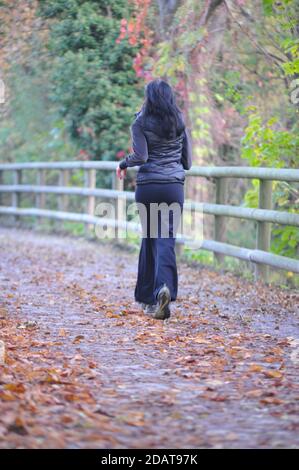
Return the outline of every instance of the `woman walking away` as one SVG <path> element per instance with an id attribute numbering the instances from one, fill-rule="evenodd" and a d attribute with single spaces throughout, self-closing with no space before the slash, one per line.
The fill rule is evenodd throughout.
<path id="1" fill-rule="evenodd" d="M 135 199 L 138 209 L 142 230 L 142 239 L 139 256 L 137 280 L 135 290 L 135 301 L 141 303 L 145 312 L 158 319 L 167 319 L 170 315 L 170 302 L 177 300 L 178 280 L 175 249 L 176 233 L 182 215 L 184 200 L 184 193 L 185 171 L 191 168 L 192 162 L 191 138 L 186 128 L 181 110 L 177 107 L 174 93 L 170 85 L 161 79 L 157 79 L 148 83 L 145 89 L 145 99 L 140 111 L 135 114 L 135 118 L 131 126 L 132 146 L 133 151 L 120 162 L 117 170 L 117 176 L 121 179 L 125 177 L 127 167 L 139 166 L 136 181 Z"/>

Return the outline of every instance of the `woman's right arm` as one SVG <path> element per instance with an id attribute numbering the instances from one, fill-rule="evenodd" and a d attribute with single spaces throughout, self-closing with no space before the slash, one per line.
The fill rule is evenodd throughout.
<path id="1" fill-rule="evenodd" d="M 134 166 L 139 166 L 145 163 L 148 159 L 148 149 L 147 142 L 140 123 L 138 120 L 135 120 L 131 126 L 131 130 L 132 144 L 133 152 L 126 156 L 119 164 L 119 168 L 123 169 Z"/>
<path id="2" fill-rule="evenodd" d="M 184 133 L 183 144 L 182 153 L 182 157 L 181 161 L 185 170 L 189 170 L 191 168 L 192 164 L 192 146 L 191 137 L 188 130 L 185 127 Z"/>

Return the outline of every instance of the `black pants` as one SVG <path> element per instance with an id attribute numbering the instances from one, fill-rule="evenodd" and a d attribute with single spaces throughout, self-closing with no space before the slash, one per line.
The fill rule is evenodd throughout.
<path id="1" fill-rule="evenodd" d="M 175 239 L 181 216 L 183 210 L 184 198 L 184 184 L 175 182 L 173 183 L 149 183 L 137 185 L 135 193 L 135 200 L 137 205 L 142 228 L 143 232 L 139 256 L 137 281 L 135 289 L 135 301 L 152 304 L 157 302 L 157 295 L 159 290 L 165 282 L 170 291 L 172 301 L 176 300 L 178 287 L 178 280 L 175 249 Z M 155 212 L 157 205 L 164 203 L 165 212 L 161 211 Z M 175 211 L 171 210 L 175 205 Z"/>

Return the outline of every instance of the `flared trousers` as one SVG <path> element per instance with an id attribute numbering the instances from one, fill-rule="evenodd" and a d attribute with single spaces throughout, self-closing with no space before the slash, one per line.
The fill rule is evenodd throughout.
<path id="1" fill-rule="evenodd" d="M 142 229 L 142 236 L 138 262 L 138 268 L 137 279 L 134 296 L 136 301 L 148 304 L 155 304 L 157 301 L 157 295 L 161 287 L 165 284 L 169 287 L 172 302 L 177 299 L 178 287 L 178 278 L 175 249 L 176 235 L 181 222 L 184 200 L 184 184 L 173 182 L 167 183 L 149 183 L 137 185 L 135 192 L 135 201 L 137 206 Z"/>

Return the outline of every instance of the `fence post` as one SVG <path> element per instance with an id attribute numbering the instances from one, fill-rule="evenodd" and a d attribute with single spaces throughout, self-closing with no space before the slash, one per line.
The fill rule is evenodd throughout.
<path id="1" fill-rule="evenodd" d="M 0 170 L 0 186 L 3 185 L 3 172 L 4 171 Z M 0 190 L 0 206 L 2 205 L 3 199 L 3 194 Z"/>
<path id="2" fill-rule="evenodd" d="M 43 193 L 37 193 L 36 196 L 36 207 L 39 209 L 44 209 L 45 207 L 45 194 Z M 37 173 L 37 177 L 36 184 L 39 186 L 44 186 L 45 184 L 45 171 L 43 170 L 38 170 Z"/>
<path id="3" fill-rule="evenodd" d="M 268 252 L 270 251 L 271 235 L 271 223 L 267 222 L 262 222 L 258 221 L 257 224 L 257 234 L 256 245 L 257 249 Z M 259 180 L 259 209 L 266 209 L 270 210 L 272 207 L 272 181 L 268 180 Z M 269 278 L 269 266 L 260 264 L 256 264 L 255 270 L 255 274 L 256 280 L 261 278 L 264 282 L 268 282 Z"/>
<path id="4" fill-rule="evenodd" d="M 69 179 L 69 170 L 62 169 L 64 170 L 60 170 L 59 177 L 59 186 L 64 187 L 68 185 Z M 59 194 L 59 199 L 58 203 L 59 211 L 67 211 L 68 203 L 68 196 L 65 194 L 61 194 L 60 196 Z"/>
<path id="5" fill-rule="evenodd" d="M 121 197 L 117 197 L 119 198 L 115 199 L 116 203 L 115 208 L 115 215 L 116 221 L 122 222 L 121 221 L 126 221 L 126 206 L 125 199 Z M 124 179 L 120 180 L 117 176 L 116 172 L 114 173 L 113 182 L 113 189 L 117 190 L 118 191 L 124 191 Z M 120 235 L 121 229 L 116 226 L 115 229 L 115 235 L 117 240 L 121 239 Z"/>
<path id="6" fill-rule="evenodd" d="M 13 173 L 13 184 L 16 185 L 20 185 L 22 180 L 22 171 L 20 170 L 14 170 Z M 20 198 L 21 194 L 18 192 L 13 192 L 12 195 L 12 207 L 17 208 L 20 206 L 21 196 Z M 14 221 L 17 222 L 20 218 L 19 216 L 14 216 Z"/>
<path id="7" fill-rule="evenodd" d="M 227 200 L 227 178 L 216 178 L 216 204 L 226 204 Z M 225 242 L 225 236 L 226 222 L 224 216 L 215 215 L 215 241 L 221 242 Z M 214 253 L 214 257 L 215 261 L 219 264 L 223 263 L 224 259 L 224 254 Z"/>
<path id="8" fill-rule="evenodd" d="M 36 208 L 39 209 L 44 209 L 46 204 L 45 203 L 45 196 L 47 196 L 43 193 L 37 193 L 35 197 Z M 45 184 L 45 170 L 37 170 L 36 184 L 39 186 L 44 186 Z M 44 219 L 37 217 L 36 220 L 36 224 L 38 224 L 42 223 Z"/>
<path id="9" fill-rule="evenodd" d="M 176 241 L 175 248 L 175 252 L 177 257 L 180 257 L 182 255 L 184 246 L 184 243 L 177 243 Z"/>
<path id="10" fill-rule="evenodd" d="M 94 169 L 85 169 L 84 171 L 85 187 L 89 189 L 95 189 L 96 187 L 96 170 Z M 95 210 L 95 196 L 90 195 L 92 196 L 87 196 L 87 202 L 86 213 L 91 216 L 94 216 Z M 86 224 L 85 229 L 85 234 L 87 235 L 93 232 L 94 226 L 93 224 Z"/>

